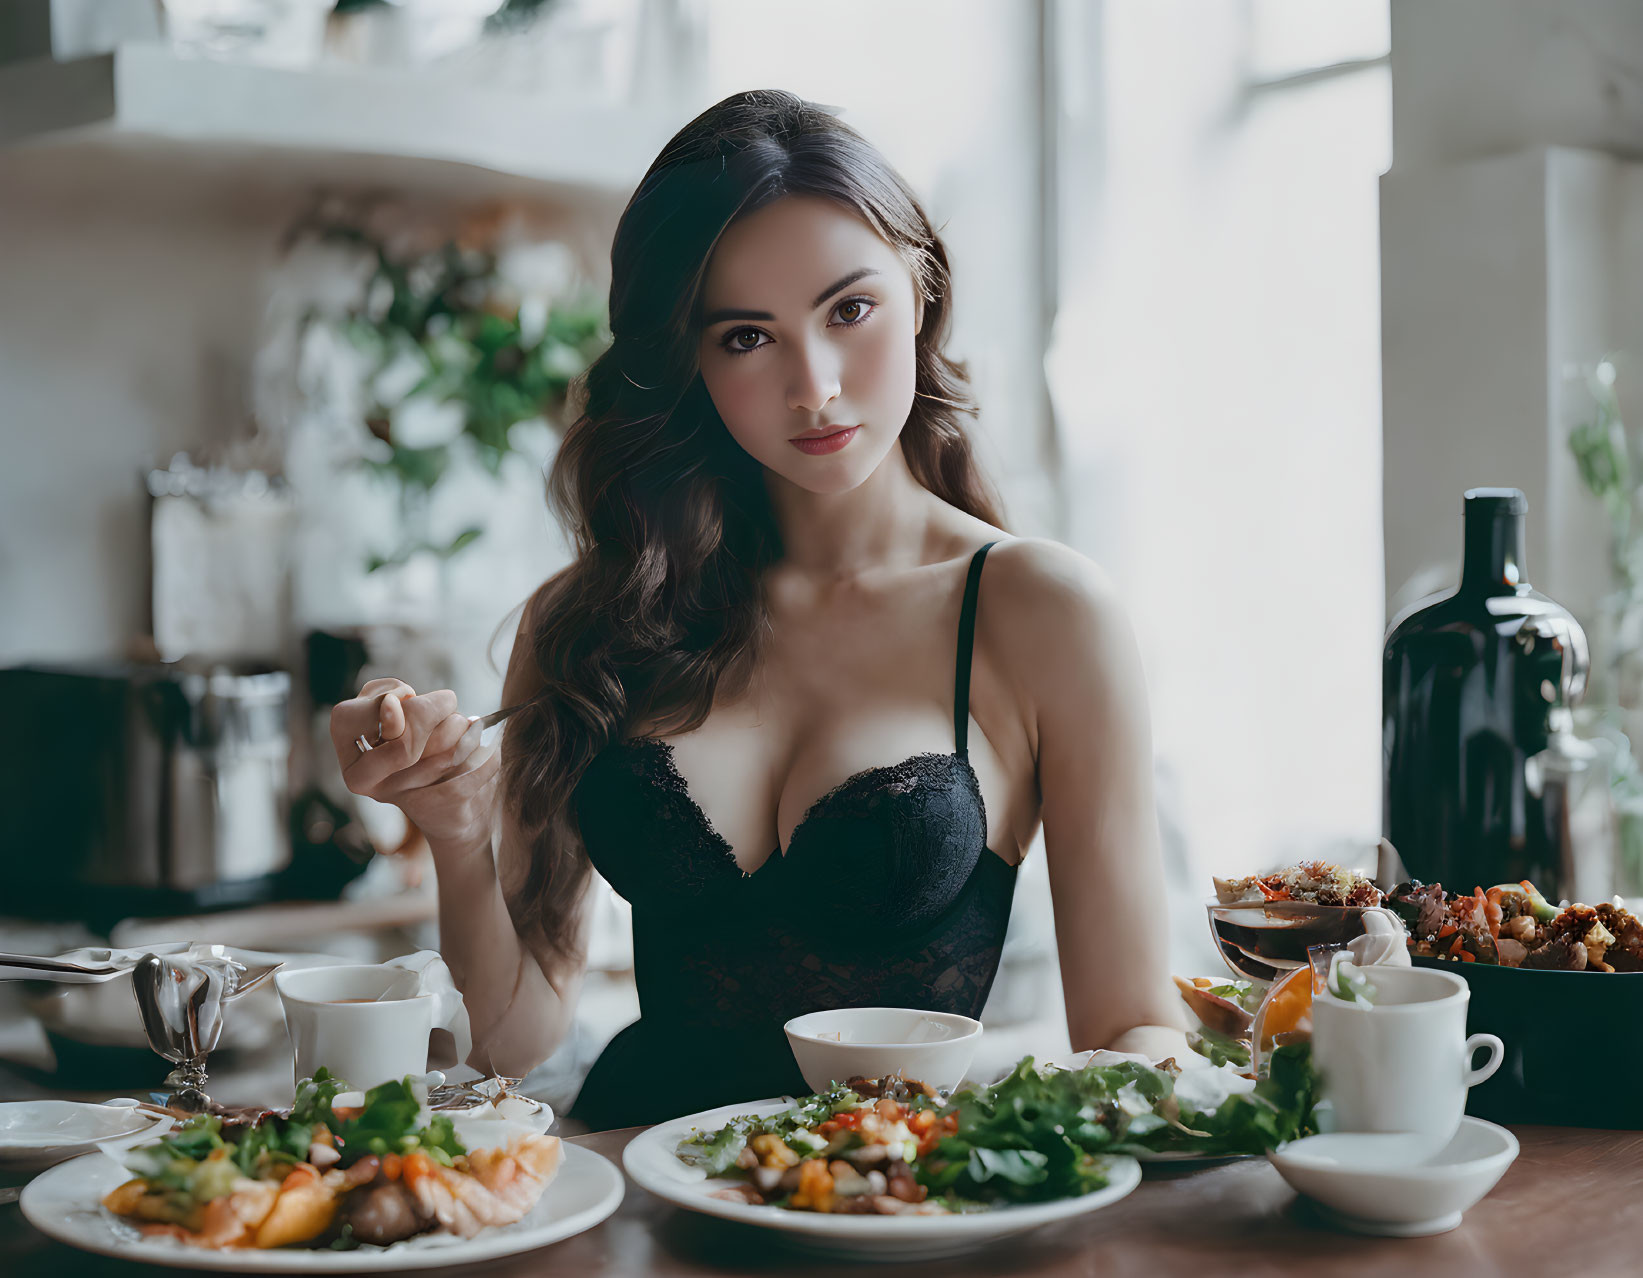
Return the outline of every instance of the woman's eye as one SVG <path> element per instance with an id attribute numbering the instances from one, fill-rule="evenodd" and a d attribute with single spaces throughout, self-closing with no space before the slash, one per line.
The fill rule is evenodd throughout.
<path id="1" fill-rule="evenodd" d="M 835 313 L 844 324 L 851 325 L 859 323 L 866 319 L 873 309 L 873 304 L 866 298 L 851 298 L 840 304 Z"/>
<path id="2" fill-rule="evenodd" d="M 762 340 L 764 336 L 759 330 L 747 328 L 735 330 L 726 335 L 723 344 L 728 351 L 739 354 L 757 350 L 763 344 Z"/>

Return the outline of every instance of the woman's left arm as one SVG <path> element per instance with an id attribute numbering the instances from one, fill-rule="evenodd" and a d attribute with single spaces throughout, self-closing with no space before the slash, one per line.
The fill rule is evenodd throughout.
<path id="1" fill-rule="evenodd" d="M 1086 558 L 1056 542 L 1026 539 L 1012 546 L 1011 562 L 994 589 L 992 603 L 1004 656 L 1028 710 L 1033 738 L 1068 1028 L 1073 1050 L 1100 1048 L 1140 1052 L 1157 1059 L 1187 1051 L 1168 968 L 1167 907 L 1154 797 L 1151 728 L 1143 671 L 1133 631 L 1104 574 Z"/>

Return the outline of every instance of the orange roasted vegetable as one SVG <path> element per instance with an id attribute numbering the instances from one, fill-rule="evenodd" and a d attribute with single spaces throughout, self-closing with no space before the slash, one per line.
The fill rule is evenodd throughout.
<path id="1" fill-rule="evenodd" d="M 253 1245 L 259 1248 L 274 1248 L 313 1240 L 330 1228 L 338 1206 L 337 1196 L 322 1181 L 318 1172 L 310 1164 L 299 1164 L 284 1179 L 272 1209 L 257 1229 Z"/>

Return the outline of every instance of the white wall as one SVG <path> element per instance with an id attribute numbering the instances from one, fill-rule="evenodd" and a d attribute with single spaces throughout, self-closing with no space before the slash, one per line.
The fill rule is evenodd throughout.
<path id="1" fill-rule="evenodd" d="M 1379 652 L 1382 629 L 1376 179 L 1387 162 L 1390 133 L 1387 70 L 1378 66 L 1277 91 L 1248 88 L 1263 55 L 1262 6 L 1115 0 L 1079 38 L 1101 77 L 1070 124 L 1072 176 L 1084 202 L 1064 214 L 1068 272 L 1051 369 L 1074 496 L 1074 541 L 1112 572 L 1136 622 L 1146 663 L 1161 776 L 1202 895 L 1211 873 L 1246 873 L 1306 855 L 1369 863 L 1379 827 Z M 1317 25 L 1373 33 L 1382 5 L 1336 5 Z"/>
<path id="2" fill-rule="evenodd" d="M 244 381 L 259 324 L 261 278 L 273 260 L 278 232 L 295 205 L 266 191 L 226 192 L 196 171 L 151 167 L 140 154 L 77 148 L 70 151 L 0 150 L 0 404 L 7 459 L 0 471 L 0 662 L 116 657 L 148 628 L 147 500 L 141 473 L 176 452 L 241 434 L 245 425 Z"/>
<path id="3" fill-rule="evenodd" d="M 1462 549 L 1462 492 L 1476 486 L 1519 486 L 1529 498 L 1527 569 L 1531 581 L 1542 582 L 1547 564 L 1547 405 L 1544 165 L 1537 153 L 1521 153 L 1408 174 L 1394 167 L 1382 184 L 1385 446 L 1386 586 L 1392 614 L 1418 597 L 1456 584 Z"/>
<path id="4" fill-rule="evenodd" d="M 1598 601 L 1607 589 L 1606 524 L 1597 503 L 1582 488 L 1567 449 L 1567 432 L 1592 412 L 1580 369 L 1612 351 L 1643 351 L 1643 308 L 1638 307 L 1643 170 L 1632 160 L 1643 138 L 1643 7 L 1625 0 L 1393 0 L 1394 164 L 1381 183 L 1386 428 L 1386 590 L 1394 610 L 1428 590 L 1453 585 L 1459 565 L 1461 492 L 1479 484 L 1520 486 L 1530 498 L 1528 572 L 1532 582 L 1573 609 L 1592 628 Z M 1619 393 L 1623 410 L 1638 417 L 1641 366 L 1623 361 Z"/>
<path id="5" fill-rule="evenodd" d="M 1392 0 L 1392 69 L 1394 85 L 1394 166 L 1396 170 L 1425 168 L 1537 146 L 1570 145 L 1637 153 L 1643 133 L 1643 5 L 1627 0 Z"/>

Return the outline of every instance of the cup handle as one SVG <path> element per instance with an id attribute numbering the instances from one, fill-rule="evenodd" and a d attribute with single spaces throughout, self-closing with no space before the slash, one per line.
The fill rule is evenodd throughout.
<path id="1" fill-rule="evenodd" d="M 1467 1037 L 1464 1047 L 1464 1057 L 1469 1067 L 1464 1079 L 1464 1086 L 1468 1088 L 1487 1080 L 1497 1071 L 1504 1058 L 1504 1044 L 1498 1036 L 1488 1033 L 1478 1033 Z M 1481 1066 L 1473 1068 L 1470 1064 L 1478 1047 L 1486 1047 L 1489 1052 L 1489 1059 Z"/>
<path id="2" fill-rule="evenodd" d="M 463 995 L 453 985 L 436 991 L 435 1026 L 447 1029 L 452 1035 L 455 1043 L 456 1061 L 457 1066 L 465 1064 L 472 1049 L 471 1027 Z"/>
<path id="3" fill-rule="evenodd" d="M 462 992 L 453 984 L 448 967 L 437 951 L 424 950 L 389 963 L 414 975 L 416 991 L 433 997 L 433 1028 L 450 1031 L 455 1043 L 457 1065 L 464 1065 L 472 1050 L 471 1027 Z"/>

